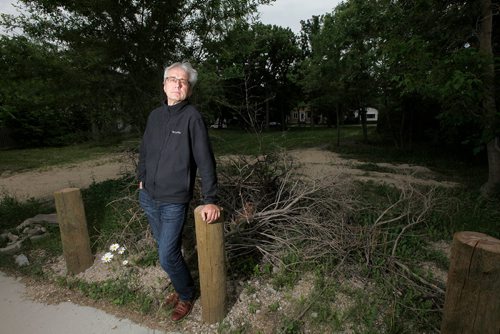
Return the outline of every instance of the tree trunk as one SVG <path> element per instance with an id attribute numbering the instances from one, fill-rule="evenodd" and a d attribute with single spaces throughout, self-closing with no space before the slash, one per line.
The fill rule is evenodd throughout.
<path id="1" fill-rule="evenodd" d="M 286 114 L 285 113 L 285 109 L 283 105 L 281 103 L 280 106 L 280 111 L 281 129 L 282 131 L 286 131 L 288 127 Z"/>
<path id="2" fill-rule="evenodd" d="M 340 106 L 338 102 L 336 105 L 337 122 L 336 120 L 337 132 L 337 147 L 341 146 L 340 145 Z"/>
<path id="3" fill-rule="evenodd" d="M 394 145 L 396 148 L 400 148 L 399 143 L 398 136 L 393 123 L 392 125 L 392 120 L 391 111 L 389 108 L 388 101 L 388 97 L 386 93 L 384 93 L 384 105 L 383 114 L 386 120 L 387 127 L 388 127 L 391 134 Z M 382 120 L 380 118 L 377 125 L 378 126 L 380 126 Z"/>
<path id="4" fill-rule="evenodd" d="M 96 117 L 91 117 L 91 134 L 92 138 L 94 141 L 98 141 L 100 138 L 100 134 L 99 127 L 97 123 Z"/>
<path id="5" fill-rule="evenodd" d="M 488 142 L 487 146 L 488 164 L 488 181 L 481 187 L 481 191 L 483 195 L 488 196 L 496 193 L 500 191 L 500 138 L 498 136 Z"/>
<path id="6" fill-rule="evenodd" d="M 270 117 L 269 102 L 269 98 L 266 98 L 265 105 L 265 118 L 266 116 L 265 123 L 265 127 L 268 131 L 269 129 Z"/>
<path id="7" fill-rule="evenodd" d="M 366 107 L 362 107 L 359 109 L 360 114 L 360 118 L 362 126 L 363 136 L 363 140 L 366 144 L 368 141 L 368 135 L 367 124 L 367 120 L 366 116 L 367 112 Z"/>
<path id="8" fill-rule="evenodd" d="M 481 233 L 473 232 L 459 232 L 454 235 L 452 246 L 449 272 L 447 282 L 443 317 L 441 328 L 441 334 L 455 333 L 484 334 L 500 334 L 500 240 Z"/>
<path id="9" fill-rule="evenodd" d="M 481 191 L 483 195 L 488 196 L 494 194 L 500 185 L 500 153 L 499 136 L 497 127 L 498 121 L 497 111 L 495 99 L 495 72 L 494 57 L 492 47 L 492 20 L 493 16 L 491 0 L 482 0 L 481 5 L 481 11 L 480 42 L 480 53 L 489 60 L 489 65 L 484 67 L 484 71 L 485 97 L 483 101 L 484 114 L 484 131 L 487 138 L 493 138 L 487 143 L 488 165 L 488 181 L 482 186 Z"/>

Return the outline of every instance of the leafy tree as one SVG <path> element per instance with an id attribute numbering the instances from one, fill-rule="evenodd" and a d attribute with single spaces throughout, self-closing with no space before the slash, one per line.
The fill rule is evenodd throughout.
<path id="1" fill-rule="evenodd" d="M 81 90 L 75 84 L 75 78 L 77 74 L 72 72 L 70 61 L 57 53 L 58 52 L 49 46 L 32 43 L 24 37 L 11 37 L 2 36 L 0 40 L 0 107 L 0 128 L 7 128 L 12 130 L 12 135 L 17 143 L 30 146 L 51 145 L 61 145 L 65 141 L 72 142 L 85 139 L 85 134 L 89 129 L 88 119 L 84 117 L 84 110 L 78 99 Z"/>
<path id="2" fill-rule="evenodd" d="M 213 53 L 204 66 L 210 67 L 212 71 L 218 74 L 217 84 L 221 89 L 218 94 L 213 97 L 215 104 L 220 106 L 221 117 L 228 118 L 237 117 L 249 128 L 260 130 L 262 126 L 268 126 L 270 119 L 283 121 L 286 113 L 294 102 L 289 98 L 294 87 L 289 78 L 300 56 L 295 37 L 290 29 L 258 23 L 251 25 L 245 22 L 241 22 L 229 31 L 226 38 L 217 44 Z"/>
<path id="3" fill-rule="evenodd" d="M 78 73 L 73 80 L 81 89 L 77 99 L 90 120 L 95 137 L 116 127 L 118 119 L 139 129 L 144 126 L 147 114 L 163 97 L 161 86 L 163 69 L 166 64 L 185 59 L 200 63 L 208 56 L 206 45 L 211 41 L 223 39 L 225 32 L 238 21 L 253 14 L 259 4 L 268 4 L 273 0 L 244 0 L 240 1 L 226 0 L 167 0 L 145 1 L 127 0 L 119 1 L 19 0 L 20 4 L 26 9 L 27 14 L 16 17 L 2 16 L 2 26 L 21 29 L 29 41 L 41 45 L 49 45 L 70 62 L 72 71 Z"/>
<path id="4" fill-rule="evenodd" d="M 306 57 L 300 66 L 300 74 L 294 78 L 304 91 L 304 98 L 302 102 L 307 104 L 314 115 L 317 111 L 327 115 L 327 120 L 330 125 L 333 119 L 340 119 L 332 111 L 338 112 L 338 104 L 343 101 L 346 93 L 344 82 L 342 78 L 343 73 L 340 61 L 340 48 L 335 37 L 337 33 L 334 16 L 327 14 L 321 17 L 315 16 L 310 20 L 302 21 L 301 39 L 303 46 L 304 54 Z"/>
<path id="5" fill-rule="evenodd" d="M 376 50 L 376 40 L 373 36 L 373 27 L 369 20 L 376 12 L 373 8 L 372 2 L 354 1 L 340 4 L 333 13 L 313 18 L 307 22 L 303 22 L 302 41 L 308 44 L 307 53 L 311 54 L 302 65 L 302 71 L 305 78 L 302 87 L 308 93 L 311 109 L 336 111 L 335 118 L 332 112 L 328 113 L 328 119 L 340 118 L 339 113 L 340 105 L 343 105 L 343 109 L 359 112 L 362 116 L 366 114 L 366 108 L 372 104 L 375 96 L 377 96 L 377 89 L 373 76 L 373 68 L 376 61 L 374 54 Z M 365 139 L 367 141 L 366 118 L 363 118 L 363 124 Z"/>
<path id="6" fill-rule="evenodd" d="M 434 1 L 350 0 L 339 5 L 333 13 L 304 22 L 301 39 L 307 57 L 302 66 L 304 75 L 319 78 L 317 82 L 313 80 L 303 80 L 303 87 L 313 105 L 323 109 L 331 108 L 336 102 L 348 108 L 362 110 L 365 106 L 373 105 L 381 111 L 378 126 L 380 132 L 390 135 L 398 147 L 411 150 L 413 139 L 431 140 L 440 145 L 469 143 L 480 149 L 486 145 L 490 163 L 490 173 L 488 189 L 499 183 L 500 176 L 498 138 L 499 133 L 495 78 L 494 56 L 499 44 L 491 44 L 497 34 L 490 33 L 498 20 L 492 8 L 499 8 L 489 0 L 463 1 Z"/>

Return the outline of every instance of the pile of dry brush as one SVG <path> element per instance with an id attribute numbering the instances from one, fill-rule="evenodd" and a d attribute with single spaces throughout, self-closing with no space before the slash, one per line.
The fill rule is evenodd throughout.
<path id="1" fill-rule="evenodd" d="M 440 306 L 444 297 L 444 287 L 437 282 L 424 278 L 411 269 L 415 261 L 399 257 L 398 249 L 404 239 L 417 225 L 426 224 L 431 209 L 440 201 L 434 189 L 418 189 L 410 185 L 397 190 L 398 196 L 388 197 L 376 205 L 365 202 L 356 182 L 347 177 L 332 178 L 327 176 L 321 180 L 309 180 L 299 174 L 293 160 L 285 154 L 276 153 L 257 157 L 236 156 L 223 158 L 218 165 L 220 204 L 224 209 L 226 252 L 229 260 L 239 257 L 260 255 L 261 261 L 267 261 L 280 270 L 286 270 L 290 263 L 282 261 L 286 255 L 294 254 L 297 262 L 318 263 L 327 260 L 345 273 L 347 268 L 352 268 L 362 262 L 368 268 L 383 265 L 387 275 L 400 277 L 405 284 L 395 287 L 395 293 L 403 293 L 409 284 L 431 300 L 436 307 Z M 135 245 L 138 253 L 154 244 L 137 201 L 135 182 L 131 187 L 128 195 L 112 203 L 123 215 L 124 226 L 115 240 L 123 240 L 124 244 Z M 368 221 L 358 217 L 371 217 Z"/>

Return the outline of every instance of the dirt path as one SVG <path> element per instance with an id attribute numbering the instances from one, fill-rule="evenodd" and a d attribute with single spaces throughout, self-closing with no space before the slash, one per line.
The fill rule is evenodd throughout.
<path id="1" fill-rule="evenodd" d="M 295 150 L 289 152 L 290 156 L 299 164 L 299 171 L 303 176 L 314 180 L 329 179 L 337 177 L 353 179 L 360 181 L 371 181 L 379 183 L 391 184 L 399 188 L 403 188 L 410 184 L 433 186 L 449 187 L 458 186 L 453 182 L 444 181 L 438 180 L 443 177 L 438 175 L 426 167 L 404 164 L 376 163 L 368 163 L 353 159 L 345 159 L 336 153 L 314 148 L 309 149 Z"/>
<path id="2" fill-rule="evenodd" d="M 134 172 L 135 168 L 132 160 L 121 154 L 114 154 L 105 157 L 76 164 L 39 170 L 18 173 L 4 177 L 0 177 L 0 194 L 6 194 L 21 199 L 26 199 L 31 197 L 38 198 L 48 198 L 52 196 L 55 191 L 69 187 L 87 188 L 93 182 L 101 182 L 110 179 L 115 179 L 127 172 Z"/>
<path id="3" fill-rule="evenodd" d="M 118 178 L 125 173 L 135 171 L 134 163 L 131 158 L 120 154 L 114 154 L 106 157 L 71 165 L 19 173 L 7 176 L 0 176 L 0 194 L 6 194 L 20 199 L 33 198 L 50 198 L 55 191 L 68 187 L 86 188 L 93 182 L 100 182 L 105 180 Z M 299 165 L 299 172 L 304 176 L 315 180 L 334 177 L 346 177 L 364 181 L 370 181 L 393 184 L 398 187 L 403 187 L 407 184 L 433 185 L 446 187 L 457 186 L 452 182 L 438 180 L 440 177 L 427 168 L 420 166 L 412 166 L 405 164 L 398 165 L 385 163 L 370 164 L 381 171 L 360 169 L 365 163 L 352 159 L 343 159 L 336 153 L 313 148 L 309 149 L 296 150 L 289 152 L 291 156 Z"/>

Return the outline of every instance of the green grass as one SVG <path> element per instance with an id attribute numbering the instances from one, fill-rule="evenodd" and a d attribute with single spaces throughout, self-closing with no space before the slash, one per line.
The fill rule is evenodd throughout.
<path id="1" fill-rule="evenodd" d="M 101 157 L 108 153 L 111 149 L 103 147 L 94 147 L 87 145 L 75 145 L 75 146 L 51 148 L 42 148 L 18 150 L 5 150 L 1 152 L 0 159 L 0 173 L 7 171 L 14 172 L 18 172 L 33 169 L 44 168 L 78 162 Z"/>
<path id="2" fill-rule="evenodd" d="M 215 154 L 217 155 L 234 154 L 244 154 L 253 155 L 271 151 L 277 149 L 285 149 L 289 150 L 301 148 L 318 147 L 326 147 L 336 144 L 337 130 L 330 128 L 291 128 L 286 131 L 274 131 L 264 132 L 257 134 L 240 130 L 211 130 L 210 135 Z M 341 130 L 342 136 L 346 140 L 351 140 L 355 138 L 361 138 L 361 128 L 357 127 L 346 127 Z"/>
<path id="3" fill-rule="evenodd" d="M 131 282 L 125 277 L 115 280 L 109 280 L 97 283 L 88 283 L 78 279 L 68 278 L 60 280 L 59 284 L 74 290 L 78 290 L 88 297 L 94 300 L 99 300 L 103 299 L 110 300 L 113 304 L 121 306 L 128 306 L 133 309 L 140 311 L 143 314 L 148 314 L 158 301 L 159 296 L 152 296 L 144 293 L 138 292 L 136 288 L 129 287 Z"/>
<path id="4" fill-rule="evenodd" d="M 89 187 L 81 192 L 85 208 L 87 224 L 91 241 L 94 248 L 103 248 L 110 241 L 111 237 L 123 228 L 123 216 L 119 213 L 126 213 L 129 208 L 127 202 L 117 202 L 115 206 L 109 205 L 109 203 L 122 197 L 126 194 L 133 179 L 132 177 L 124 177 L 117 180 L 109 180 L 98 183 L 94 183 Z M 114 242 L 121 242 L 124 240 L 114 240 Z"/>
<path id="5" fill-rule="evenodd" d="M 94 143 L 88 143 L 62 147 L 55 147 L 37 148 L 17 150 L 2 150 L 0 154 L 0 174 L 7 171 L 12 172 L 19 172 L 34 169 L 43 169 L 59 165 L 72 164 L 92 159 L 103 157 L 111 153 L 120 152 L 127 149 L 132 149 L 138 147 L 139 140 L 134 138 L 126 141 L 115 142 L 115 141 L 98 144 Z"/>
<path id="6" fill-rule="evenodd" d="M 366 171 L 370 171 L 382 173 L 396 173 L 396 171 L 394 169 L 386 167 L 382 167 L 374 163 L 366 163 L 356 166 L 357 170 L 358 169 Z"/>
<path id="7" fill-rule="evenodd" d="M 0 196 L 0 230 L 4 230 L 13 228 L 26 219 L 41 213 L 49 213 L 53 212 L 53 205 L 47 202 L 32 198 L 23 202 L 9 195 Z"/>

